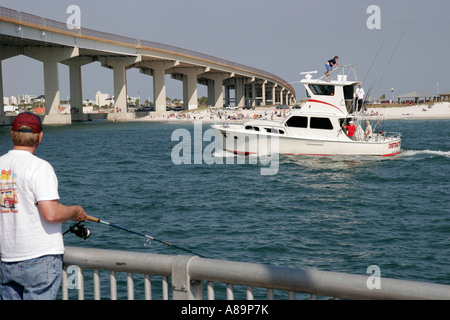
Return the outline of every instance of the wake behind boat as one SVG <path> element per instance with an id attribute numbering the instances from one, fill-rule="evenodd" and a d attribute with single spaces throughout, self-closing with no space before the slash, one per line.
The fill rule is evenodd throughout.
<path id="1" fill-rule="evenodd" d="M 353 66 L 340 67 L 343 71 L 335 80 L 328 81 L 312 78 L 311 72 L 307 73 L 301 81 L 305 88 L 309 99 L 300 109 L 293 109 L 284 120 L 252 120 L 239 125 L 221 124 L 211 125 L 216 133 L 216 137 L 221 144 L 223 150 L 237 154 L 250 154 L 275 153 L 289 155 L 316 155 L 321 156 L 344 155 L 391 156 L 400 153 L 401 143 L 401 133 L 375 132 L 366 135 L 362 127 L 364 120 L 364 113 L 355 110 L 355 87 L 362 83 L 355 80 L 350 82 L 344 73 L 345 69 Z M 347 131 L 346 127 L 351 121 L 356 129 L 353 135 Z"/>

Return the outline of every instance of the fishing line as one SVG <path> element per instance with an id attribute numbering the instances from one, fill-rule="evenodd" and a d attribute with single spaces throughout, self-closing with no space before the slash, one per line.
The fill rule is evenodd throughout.
<path id="1" fill-rule="evenodd" d="M 362 83 L 364 84 L 378 56 L 388 37 L 389 33 L 390 32 L 388 32 L 382 42 L 378 49 L 378 50 L 366 74 L 363 79 Z M 370 86 L 368 91 L 363 101 L 363 105 L 364 105 L 368 97 L 370 97 L 374 84 L 375 86 L 376 79 L 376 77 L 371 86 Z"/>
<path id="2" fill-rule="evenodd" d="M 405 32 L 403 32 L 392 54 L 387 64 L 386 65 L 384 70 L 381 76 L 375 89 L 378 90 L 379 87 L 382 79 L 383 78 L 385 73 L 387 70 L 388 66 L 389 66 L 394 55 L 398 48 L 403 37 Z"/>
<path id="3" fill-rule="evenodd" d="M 363 80 L 363 84 L 364 83 L 369 73 L 372 68 L 373 64 L 374 66 L 375 61 L 377 58 L 387 38 L 389 34 L 389 32 L 384 39 L 375 56 L 370 67 L 369 68 Z"/>
<path id="4" fill-rule="evenodd" d="M 153 240 L 164 244 L 190 253 L 198 256 L 201 257 L 205 258 L 204 256 L 194 252 L 188 249 L 178 246 L 166 241 L 158 239 L 152 236 L 126 228 L 121 226 L 117 225 L 111 223 L 88 215 L 87 220 L 94 222 L 100 223 L 111 227 L 125 231 L 131 233 L 144 237 L 147 239 Z"/>
<path id="5" fill-rule="evenodd" d="M 403 32 L 394 50 L 391 55 L 389 60 L 385 67 L 385 68 L 379 79 L 375 78 L 372 85 L 369 87 L 369 91 L 366 95 L 364 102 L 369 97 L 372 92 L 376 92 L 378 89 L 381 83 L 381 81 L 384 76 L 387 69 L 390 64 L 392 59 L 398 48 L 403 37 L 405 32 Z M 364 83 L 370 71 L 384 44 L 389 34 L 389 32 L 384 39 L 381 45 L 378 50 L 378 51 L 373 60 L 371 65 L 364 78 L 363 83 Z M 374 132 L 375 130 L 379 123 L 379 120 L 378 120 L 377 124 L 373 130 Z M 375 85 L 376 81 L 378 83 Z M 379 129 L 382 130 L 382 128 Z"/>

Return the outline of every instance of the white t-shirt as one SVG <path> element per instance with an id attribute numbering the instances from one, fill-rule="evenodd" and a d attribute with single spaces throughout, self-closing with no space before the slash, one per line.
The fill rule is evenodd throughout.
<path id="1" fill-rule="evenodd" d="M 48 162 L 37 157 L 27 151 L 17 150 L 12 150 L 0 158 L 0 250 L 1 260 L 5 262 L 12 262 L 26 260 L 50 254 L 64 254 L 64 248 L 61 223 L 51 223 L 44 219 L 38 205 L 38 201 L 49 200 L 59 200 L 58 181 L 53 168 Z"/>
<path id="2" fill-rule="evenodd" d="M 364 97 L 364 92 L 363 88 L 359 88 L 359 86 L 356 90 L 356 95 L 358 99 L 363 99 Z"/>

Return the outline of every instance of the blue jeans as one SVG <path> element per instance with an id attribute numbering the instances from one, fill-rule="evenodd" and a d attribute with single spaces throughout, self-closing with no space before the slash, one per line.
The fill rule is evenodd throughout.
<path id="1" fill-rule="evenodd" d="M 17 262 L 1 262 L 0 277 L 2 281 L 1 290 L 2 300 L 54 300 L 61 284 L 62 266 L 62 255 L 47 255 L 38 258 Z"/>

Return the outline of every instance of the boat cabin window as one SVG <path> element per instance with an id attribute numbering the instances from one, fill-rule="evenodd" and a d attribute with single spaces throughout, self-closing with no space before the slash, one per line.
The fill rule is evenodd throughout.
<path id="1" fill-rule="evenodd" d="M 286 121 L 286 125 L 289 127 L 296 127 L 303 128 L 307 128 L 308 118 L 303 116 L 293 116 Z"/>
<path id="2" fill-rule="evenodd" d="M 284 130 L 279 129 L 275 128 L 265 128 L 266 132 L 271 133 L 283 134 L 285 133 Z"/>
<path id="3" fill-rule="evenodd" d="M 259 127 L 250 126 L 246 126 L 245 129 L 248 130 L 260 131 Z"/>
<path id="4" fill-rule="evenodd" d="M 329 118 L 315 117 L 311 117 L 310 122 L 310 128 L 313 129 L 319 129 L 332 130 L 333 128 L 333 126 Z"/>
<path id="5" fill-rule="evenodd" d="M 333 85 L 325 85 L 313 84 L 309 84 L 309 87 L 312 92 L 316 95 L 329 95 L 333 96 L 335 92 L 335 89 Z"/>

